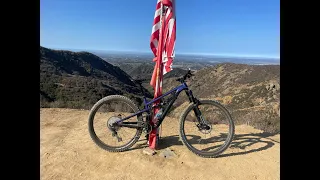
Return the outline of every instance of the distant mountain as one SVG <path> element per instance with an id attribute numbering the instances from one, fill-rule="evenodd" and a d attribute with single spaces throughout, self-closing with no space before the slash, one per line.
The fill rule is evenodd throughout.
<path id="1" fill-rule="evenodd" d="M 173 70 L 164 75 L 164 79 L 170 78 L 174 78 L 176 79 L 183 76 L 184 75 L 189 71 L 187 69 L 177 68 L 173 68 Z"/>
<path id="2" fill-rule="evenodd" d="M 259 65 L 280 65 L 280 57 L 264 57 L 242 56 L 215 55 L 211 54 L 182 54 L 176 53 L 176 58 L 175 56 L 173 67 L 177 67 L 179 68 L 186 69 L 190 68 L 194 70 L 197 70 L 220 63 L 234 63 L 238 64 Z M 154 56 L 151 52 L 119 52 L 95 51 L 91 51 L 92 53 L 97 55 L 103 59 L 108 60 L 106 61 L 113 64 L 130 63 L 128 64 L 139 62 L 139 64 L 144 63 L 153 64 L 152 60 Z"/>
<path id="3" fill-rule="evenodd" d="M 139 62 L 134 63 L 130 63 L 124 62 L 125 63 L 120 63 L 114 64 L 124 71 L 133 78 L 136 79 L 150 79 L 154 68 L 154 67 L 155 66 L 150 63 L 137 63 Z"/>
<path id="4" fill-rule="evenodd" d="M 105 61 L 96 55 L 86 52 L 77 52 L 58 50 L 52 50 L 44 47 L 40 47 L 40 98 L 41 106 L 45 107 L 53 105 L 59 107 L 90 108 L 96 101 L 105 96 L 112 94 L 124 94 L 137 99 L 137 96 L 142 95 L 139 88 L 130 80 L 130 76 L 119 68 Z M 150 93 L 147 94 L 151 97 Z"/>
<path id="5" fill-rule="evenodd" d="M 128 74 L 133 78 L 138 79 L 151 79 L 152 74 L 154 69 L 155 63 L 118 63 L 117 66 Z M 179 68 L 173 68 L 173 70 L 163 76 L 165 77 L 163 78 L 176 77 L 183 75 L 187 72 L 187 70 Z"/>

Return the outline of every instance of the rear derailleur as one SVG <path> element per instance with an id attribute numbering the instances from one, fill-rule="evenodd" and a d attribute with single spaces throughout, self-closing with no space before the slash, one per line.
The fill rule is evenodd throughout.
<path id="1" fill-rule="evenodd" d="M 122 139 L 117 133 L 117 132 L 120 128 L 116 122 L 117 120 L 121 119 L 121 114 L 120 114 L 117 116 L 111 117 L 108 121 L 107 125 L 109 129 L 112 133 L 112 137 L 116 137 L 118 142 L 121 142 L 122 140 Z"/>

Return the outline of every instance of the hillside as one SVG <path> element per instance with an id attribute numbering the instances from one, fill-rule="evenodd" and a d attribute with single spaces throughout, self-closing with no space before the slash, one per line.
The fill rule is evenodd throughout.
<path id="1" fill-rule="evenodd" d="M 135 99 L 139 102 L 138 96 L 141 95 L 140 89 L 130 80 L 130 76 L 118 67 L 114 66 L 95 55 L 87 52 L 76 52 L 57 50 L 52 50 L 44 47 L 40 47 L 40 107 L 58 107 L 81 108 L 87 109 L 92 107 L 92 105 L 102 97 L 112 94 L 118 94 L 127 95 Z"/>
<path id="2" fill-rule="evenodd" d="M 151 79 L 150 78 L 153 72 L 154 67 L 154 63 L 142 63 L 139 62 L 135 63 L 118 63 L 117 66 L 124 71 L 133 78 L 147 79 Z"/>
<path id="3" fill-rule="evenodd" d="M 161 137 L 156 155 L 152 156 L 143 155 L 142 150 L 146 145 L 146 141 L 143 134 L 135 146 L 128 151 L 120 153 L 110 153 L 96 146 L 89 136 L 87 123 L 89 112 L 85 110 L 46 108 L 40 110 L 40 179 L 45 180 L 70 179 L 83 180 L 99 180 L 103 179 L 107 180 L 111 179 L 118 180 L 140 180 L 149 179 L 154 180 L 161 179 L 184 180 L 212 179 L 217 180 L 273 180 L 280 179 L 280 135 L 267 133 L 261 131 L 246 125 L 236 126 L 235 137 L 230 147 L 219 158 L 202 158 L 192 153 L 183 145 L 178 136 L 179 124 L 177 119 L 168 117 L 164 120 L 161 132 Z M 174 151 L 177 156 L 169 159 L 158 156 L 167 147 Z"/>
<path id="4" fill-rule="evenodd" d="M 85 52 L 58 51 L 40 47 L 40 107 L 60 107 L 90 109 L 94 103 L 101 98 L 111 94 L 121 94 L 134 99 L 139 105 L 141 93 L 139 88 L 130 81 L 130 76 L 134 78 L 143 78 L 147 80 L 143 84 L 148 91 L 149 98 L 152 98 L 153 90 L 149 83 L 153 70 L 154 64 L 136 61 L 131 63 L 118 61 L 115 66 L 93 54 Z M 188 82 L 196 97 L 204 99 L 214 99 L 219 101 L 225 105 L 232 113 L 236 124 L 247 124 L 268 132 L 280 132 L 280 65 L 252 65 L 228 63 L 223 63 L 195 71 L 195 76 Z M 180 84 L 174 80 L 183 75 L 187 70 L 179 68 L 173 68 L 175 69 L 165 75 L 163 85 L 163 93 Z M 183 92 L 170 112 L 169 116 L 177 118 L 186 106 L 187 98 Z"/>
<path id="5" fill-rule="evenodd" d="M 280 132 L 280 65 L 253 65 L 229 63 L 222 63 L 211 67 L 203 68 L 194 72 L 195 76 L 188 83 L 195 96 L 204 99 L 213 99 L 217 100 L 226 106 L 231 111 L 236 123 L 239 124 L 248 124 L 268 132 Z M 149 84 L 149 80 L 152 74 L 153 66 L 148 64 L 148 65 L 142 63 L 129 66 L 125 63 L 123 64 L 119 63 L 118 66 L 126 70 L 129 75 L 136 77 L 142 76 L 141 77 L 149 78 L 143 85 L 153 94 L 153 90 Z M 175 68 L 164 76 L 163 87 L 163 93 L 180 84 L 175 80 L 186 73 L 186 69 Z M 180 114 L 185 108 L 187 103 L 181 104 L 189 100 L 188 99 L 183 92 L 174 105 L 171 111 L 170 116 L 178 118 Z"/>
<path id="6" fill-rule="evenodd" d="M 116 63 L 115 65 L 117 66 L 131 76 L 131 77 L 136 78 L 146 79 L 150 80 L 152 75 L 155 63 L 142 63 L 140 62 L 130 63 L 124 62 L 126 63 Z M 173 70 L 166 74 L 165 74 L 164 78 L 177 77 L 181 76 L 182 75 L 187 72 L 187 70 L 179 68 L 174 68 Z"/>
<path id="7" fill-rule="evenodd" d="M 195 72 L 195 76 L 188 82 L 190 88 L 197 97 L 204 99 L 215 99 L 226 105 L 231 112 L 237 124 L 248 124 L 268 132 L 280 132 L 280 65 L 248 65 L 242 64 L 224 63 L 209 68 L 205 68 Z M 186 104 L 180 105 L 188 99 L 183 92 L 181 98 L 177 100 L 176 106 L 176 112 L 172 112 L 171 116 L 178 117 L 180 111 L 184 108 Z M 174 80 L 177 78 L 166 78 L 163 85 L 164 91 L 166 91 L 173 87 L 177 86 L 179 83 Z"/>
<path id="8" fill-rule="evenodd" d="M 116 66 L 117 66 L 124 71 L 133 78 L 136 79 L 146 79 L 143 83 L 142 85 L 150 92 L 153 94 L 154 90 L 153 89 L 149 84 L 151 79 L 155 63 L 139 62 L 119 62 L 115 63 L 112 63 Z M 179 77 L 183 75 L 187 72 L 187 70 L 179 68 L 174 68 L 173 70 L 168 73 L 164 75 L 164 79 L 172 77 Z"/>
<path id="9" fill-rule="evenodd" d="M 227 63 L 222 63 L 211 67 L 203 68 L 194 72 L 195 76 L 189 81 L 190 88 L 197 97 L 204 99 L 213 99 L 217 100 L 226 106 L 231 111 L 236 123 L 239 124 L 248 124 L 268 132 L 280 132 L 280 65 L 254 65 Z M 148 79 L 143 85 L 149 92 L 153 93 L 153 90 L 149 84 L 153 69 L 153 65 L 146 63 L 118 63 L 117 65 L 131 76 L 136 78 L 139 77 Z M 175 68 L 164 76 L 163 87 L 163 93 L 180 84 L 174 80 L 180 77 L 186 73 L 186 69 Z M 180 97 L 176 102 L 169 115 L 178 118 L 180 114 L 186 106 L 187 103 L 183 104 L 181 103 L 189 101 L 183 92 Z"/>

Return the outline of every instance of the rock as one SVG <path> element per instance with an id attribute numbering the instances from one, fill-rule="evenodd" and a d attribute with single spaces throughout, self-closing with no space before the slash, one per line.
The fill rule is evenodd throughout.
<path id="1" fill-rule="evenodd" d="M 276 93 L 277 90 L 275 88 L 271 90 L 273 91 L 271 92 Z"/>
<path id="2" fill-rule="evenodd" d="M 280 89 L 280 85 L 277 83 L 270 83 L 266 85 L 266 89 L 269 91 L 271 90 L 274 91 L 272 90 L 278 91 Z"/>
<path id="3" fill-rule="evenodd" d="M 143 154 L 145 154 L 151 156 L 157 153 L 156 152 L 156 151 L 148 147 L 147 147 L 143 149 Z"/>
<path id="4" fill-rule="evenodd" d="M 172 158 L 176 156 L 176 155 L 171 149 L 167 148 L 166 149 L 162 151 L 159 155 L 161 157 L 168 158 Z"/>
<path id="5" fill-rule="evenodd" d="M 269 92 L 270 88 L 270 85 L 268 85 L 270 84 L 266 85 L 266 88 Z"/>

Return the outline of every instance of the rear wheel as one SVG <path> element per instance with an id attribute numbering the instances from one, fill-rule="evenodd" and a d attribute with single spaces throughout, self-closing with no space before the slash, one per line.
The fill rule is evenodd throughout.
<path id="1" fill-rule="evenodd" d="M 111 125 L 116 121 L 133 114 L 138 112 L 138 107 L 128 98 L 124 96 L 116 95 L 112 95 L 103 98 L 96 103 L 92 108 L 89 115 L 88 125 L 89 127 L 89 132 L 92 139 L 99 147 L 105 150 L 112 152 L 119 152 L 127 150 L 131 147 L 138 141 L 140 137 L 142 132 L 142 128 L 134 128 L 122 127 Z M 124 121 L 127 122 L 143 122 L 142 114 L 138 116 L 136 116 Z"/>
<path id="2" fill-rule="evenodd" d="M 209 100 L 200 100 L 198 106 L 192 103 L 190 104 L 182 114 L 180 118 L 180 138 L 185 146 L 191 151 L 199 156 L 209 158 L 217 156 L 226 150 L 230 145 L 232 141 L 234 134 L 234 124 L 231 116 L 227 109 L 219 103 L 215 101 Z M 198 108 L 201 113 L 201 121 L 204 123 L 199 123 L 196 116 L 194 112 L 194 108 Z M 194 129 L 194 133 L 190 132 Z"/>

